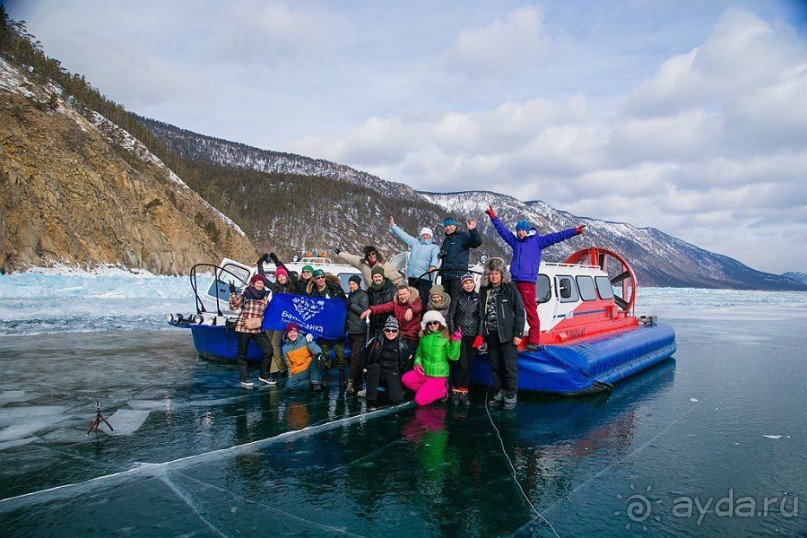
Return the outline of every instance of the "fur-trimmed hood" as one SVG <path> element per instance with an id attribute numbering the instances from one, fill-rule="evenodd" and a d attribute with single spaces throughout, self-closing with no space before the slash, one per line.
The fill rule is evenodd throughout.
<path id="1" fill-rule="evenodd" d="M 502 258 L 492 257 L 486 260 L 483 265 L 484 271 L 480 284 L 480 289 L 489 285 L 488 274 L 494 269 L 502 271 L 502 283 L 511 283 L 511 275 L 508 267 Z"/>

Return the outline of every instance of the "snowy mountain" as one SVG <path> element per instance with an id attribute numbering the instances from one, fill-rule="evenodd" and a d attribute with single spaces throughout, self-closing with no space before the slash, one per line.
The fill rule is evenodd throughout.
<path id="1" fill-rule="evenodd" d="M 472 253 L 472 262 L 482 255 L 509 257 L 510 249 L 498 236 L 483 211 L 490 203 L 505 224 L 511 227 L 521 218 L 526 218 L 543 234 L 586 223 L 586 234 L 546 249 L 545 261 L 561 261 L 574 251 L 592 246 L 606 247 L 618 252 L 631 262 L 641 286 L 650 286 L 753 289 L 807 289 L 790 279 L 754 270 L 731 258 L 709 252 L 652 228 L 637 228 L 631 225 L 575 216 L 553 208 L 542 201 L 521 202 L 511 197 L 489 192 L 432 193 L 415 191 L 409 187 L 337 164 L 290 154 L 268 151 L 201 135 L 160 122 L 144 120 L 147 127 L 173 151 L 185 158 L 187 166 L 204 166 L 196 176 L 205 176 L 192 185 L 205 197 L 216 196 L 225 191 L 240 194 L 240 200 L 210 200 L 236 220 L 255 240 L 279 251 L 340 248 L 357 251 L 365 244 L 376 244 L 390 256 L 403 249 L 403 245 L 388 234 L 388 220 L 391 213 L 403 229 L 414 235 L 421 226 L 432 226 L 439 238 L 442 220 L 448 213 L 459 220 L 477 217 L 484 244 Z M 261 173 L 252 176 L 244 171 Z"/>
<path id="2" fill-rule="evenodd" d="M 791 279 L 803 284 L 807 285 L 807 273 L 797 272 L 786 272 L 780 276 Z"/>

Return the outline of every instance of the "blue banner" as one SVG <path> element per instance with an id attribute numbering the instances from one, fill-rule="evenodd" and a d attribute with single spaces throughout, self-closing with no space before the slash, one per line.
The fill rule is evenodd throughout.
<path id="1" fill-rule="evenodd" d="M 310 297 L 287 294 L 274 294 L 265 312 L 262 326 L 263 330 L 285 330 L 286 325 L 291 322 L 297 323 L 304 332 L 327 339 L 345 339 L 345 323 L 347 314 L 346 301 L 339 299 L 330 299 Z"/>

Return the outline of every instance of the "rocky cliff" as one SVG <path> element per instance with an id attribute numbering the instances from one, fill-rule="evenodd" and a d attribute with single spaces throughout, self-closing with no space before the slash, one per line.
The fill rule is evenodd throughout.
<path id="1" fill-rule="evenodd" d="M 57 262 L 87 267 L 103 264 L 120 264 L 164 274 L 184 274 L 198 261 L 217 261 L 224 256 L 250 260 L 257 250 L 240 228 L 205 201 L 134 138 L 101 116 L 62 98 L 60 89 L 52 84 L 46 87 L 34 83 L 26 72 L 0 58 L 0 269 L 4 272 Z"/>

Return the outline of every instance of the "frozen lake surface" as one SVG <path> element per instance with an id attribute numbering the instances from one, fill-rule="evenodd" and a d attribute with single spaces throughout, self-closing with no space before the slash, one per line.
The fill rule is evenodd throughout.
<path id="1" fill-rule="evenodd" d="M 290 395 L 278 387 L 242 390 L 234 367 L 198 360 L 187 331 L 167 328 L 161 317 L 165 312 L 189 312 L 193 303 L 186 279 L 115 274 L 90 277 L 82 275 L 28 274 L 0 277 L 0 523 L 6 536 L 98 535 L 159 536 L 317 535 L 404 536 L 589 536 L 593 535 L 682 536 L 807 535 L 807 430 L 803 399 L 807 385 L 807 293 L 641 289 L 636 313 L 657 315 L 677 331 L 678 351 L 674 358 L 617 385 L 611 395 L 574 399 L 521 396 L 516 411 L 486 410 L 484 391 L 475 392 L 471 408 L 398 406 L 367 413 L 362 402 L 339 393 Z M 96 399 L 114 429 L 86 435 L 96 411 Z"/>

